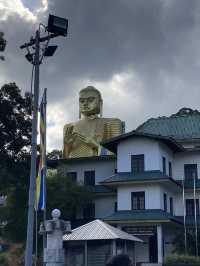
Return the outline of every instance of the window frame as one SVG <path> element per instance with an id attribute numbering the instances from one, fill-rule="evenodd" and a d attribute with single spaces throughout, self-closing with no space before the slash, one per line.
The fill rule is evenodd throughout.
<path id="1" fill-rule="evenodd" d="M 167 195 L 165 192 L 163 195 L 163 208 L 166 213 L 167 211 L 167 206 L 168 208 L 167 204 L 168 206 L 167 201 Z"/>
<path id="2" fill-rule="evenodd" d="M 192 198 L 188 199 L 185 199 L 186 217 L 187 216 L 194 217 L 195 215 L 194 199 L 190 199 Z M 199 216 L 200 216 L 199 205 L 199 199 L 196 199 L 196 210 L 197 208 L 196 215 Z M 191 207 L 190 211 L 189 208 L 189 207 Z"/>
<path id="3" fill-rule="evenodd" d="M 172 162 L 170 160 L 168 163 L 169 173 L 169 177 L 172 177 Z"/>
<path id="4" fill-rule="evenodd" d="M 88 171 L 84 171 L 84 185 L 87 186 L 95 186 L 95 170 L 86 170 Z M 90 174 L 93 173 L 93 175 L 89 176 L 86 175 L 90 173 Z M 91 181 L 92 179 L 92 183 Z"/>
<path id="5" fill-rule="evenodd" d="M 162 168 L 163 174 L 166 174 L 166 157 L 164 156 L 162 156 Z"/>
<path id="6" fill-rule="evenodd" d="M 197 163 L 195 164 L 184 164 L 184 179 L 187 180 L 193 180 L 192 172 L 193 173 L 195 173 L 195 179 L 198 179 L 198 170 Z M 190 166 L 194 166 L 196 168 L 194 169 L 186 169 L 187 167 L 190 168 L 189 167 L 193 168 Z"/>
<path id="7" fill-rule="evenodd" d="M 131 172 L 135 174 L 141 173 L 145 171 L 145 155 L 143 154 L 131 154 Z M 137 168 L 136 172 L 134 169 L 133 161 L 135 161 L 137 164 L 135 168 Z M 142 167 L 140 166 L 142 165 Z M 142 161 L 142 164 L 141 163 Z"/>
<path id="8" fill-rule="evenodd" d="M 174 213 L 174 202 L 173 197 L 170 197 L 170 214 L 173 215 Z"/>
<path id="9" fill-rule="evenodd" d="M 134 192 L 131 192 L 131 206 L 132 210 L 145 210 L 145 191 L 138 191 Z M 134 196 L 136 199 L 136 203 L 137 207 L 135 208 L 134 209 L 134 204 L 133 200 Z M 141 200 L 142 198 L 142 202 Z"/>
<path id="10" fill-rule="evenodd" d="M 66 174 L 68 178 L 71 178 L 69 179 L 73 182 L 71 183 L 77 183 L 77 172 L 75 171 L 69 171 L 71 172 L 67 172 Z"/>

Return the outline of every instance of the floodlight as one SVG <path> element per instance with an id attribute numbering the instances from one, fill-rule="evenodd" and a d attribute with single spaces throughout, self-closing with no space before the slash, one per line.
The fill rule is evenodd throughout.
<path id="1" fill-rule="evenodd" d="M 64 18 L 58 17 L 53 15 L 49 15 L 48 24 L 47 28 L 48 32 L 54 33 L 60 35 L 65 36 L 67 35 L 68 25 L 68 20 Z"/>
<path id="2" fill-rule="evenodd" d="M 54 46 L 49 46 L 45 49 L 44 54 L 44 56 L 53 56 L 53 55 L 55 52 L 58 46 L 56 45 Z"/>
<path id="3" fill-rule="evenodd" d="M 32 63 L 33 63 L 33 54 L 29 53 L 28 52 L 25 56 L 28 61 Z"/>
<path id="4" fill-rule="evenodd" d="M 5 49 L 7 42 L 4 38 L 4 35 L 1 31 L 0 36 L 0 50 L 2 53 Z"/>

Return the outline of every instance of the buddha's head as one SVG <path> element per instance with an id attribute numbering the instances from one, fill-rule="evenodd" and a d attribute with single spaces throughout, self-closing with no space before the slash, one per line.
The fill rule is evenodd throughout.
<path id="1" fill-rule="evenodd" d="M 88 86 L 80 91 L 79 94 L 79 114 L 80 118 L 82 113 L 85 117 L 88 117 L 92 115 L 96 115 L 100 114 L 101 117 L 102 115 L 102 107 L 103 101 L 101 95 L 101 94 L 97 89 L 92 86 Z"/>

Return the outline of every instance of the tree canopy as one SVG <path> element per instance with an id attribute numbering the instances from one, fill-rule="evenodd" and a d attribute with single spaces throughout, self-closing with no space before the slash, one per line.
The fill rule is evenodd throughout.
<path id="1" fill-rule="evenodd" d="M 0 193 L 7 196 L 7 205 L 5 208 L 1 208 L 0 220 L 6 220 L 7 224 L 4 231 L 14 240 L 20 240 L 24 238 L 26 229 L 26 214 L 27 208 L 28 186 L 29 177 L 30 157 L 31 131 L 31 100 L 30 95 L 26 95 L 23 97 L 20 90 L 15 83 L 4 84 L 0 90 Z"/>

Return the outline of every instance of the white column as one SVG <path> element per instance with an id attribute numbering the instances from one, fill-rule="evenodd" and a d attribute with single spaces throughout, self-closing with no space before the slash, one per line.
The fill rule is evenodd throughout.
<path id="1" fill-rule="evenodd" d="M 158 263 L 161 263 L 162 265 L 163 261 L 163 238 L 162 231 L 162 227 L 161 225 L 157 225 L 157 238 L 158 254 Z"/>
<path id="2" fill-rule="evenodd" d="M 113 239 L 112 242 L 112 254 L 114 257 L 117 253 L 116 239 Z"/>

